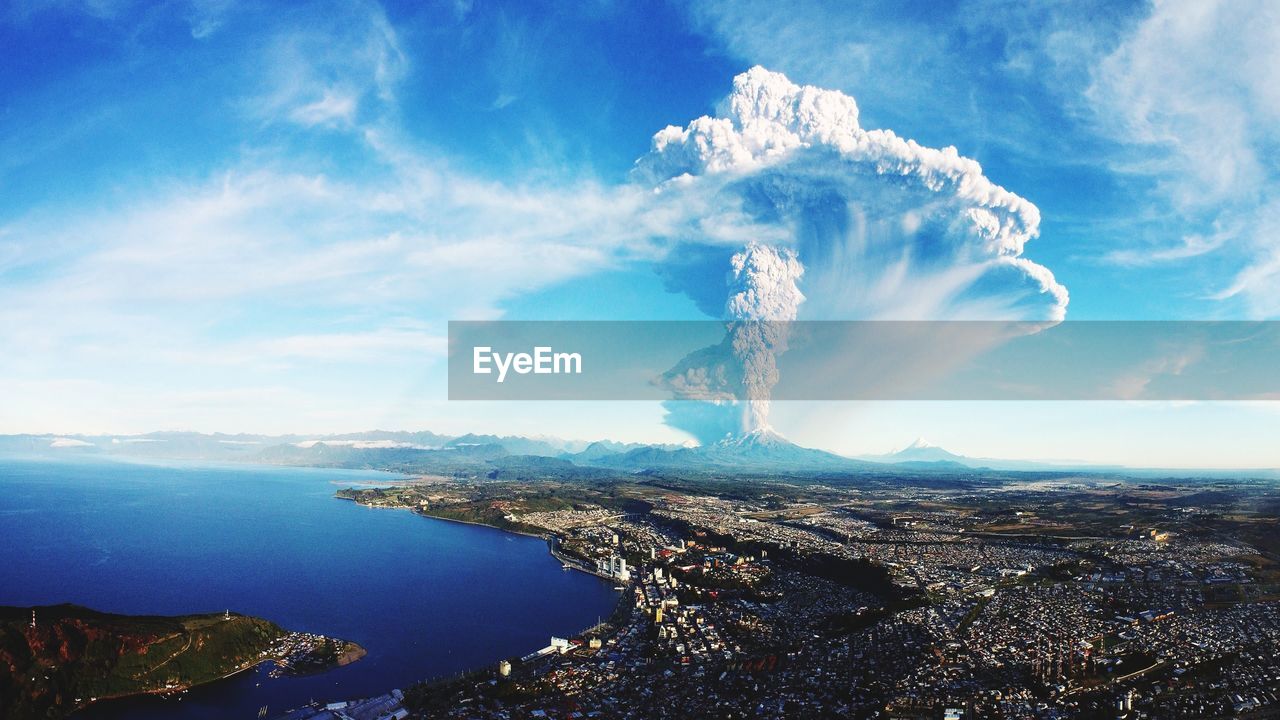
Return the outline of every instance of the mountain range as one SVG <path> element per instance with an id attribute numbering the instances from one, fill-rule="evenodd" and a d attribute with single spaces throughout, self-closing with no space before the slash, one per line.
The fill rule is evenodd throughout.
<path id="1" fill-rule="evenodd" d="M 1144 469 L 1065 462 L 1042 462 L 966 457 L 920 439 L 890 454 L 851 457 L 800 446 L 767 429 L 700 446 L 628 443 L 605 440 L 586 442 L 555 438 L 471 434 L 452 436 L 432 432 L 374 431 L 318 436 L 160 432 L 130 436 L 94 435 L 0 435 L 0 456 L 99 456 L 257 463 L 281 465 L 387 470 L 408 473 L 529 480 L 536 477 L 595 478 L 645 472 L 681 472 L 756 474 L 891 474 L 1064 473 L 1147 476 L 1280 478 L 1276 470 L 1239 471 Z"/>

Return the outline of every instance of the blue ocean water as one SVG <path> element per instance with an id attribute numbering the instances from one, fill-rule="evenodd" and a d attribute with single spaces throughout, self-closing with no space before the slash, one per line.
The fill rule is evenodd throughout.
<path id="1" fill-rule="evenodd" d="M 70 602 L 105 611 L 135 614 L 181 614 L 229 610 L 268 618 L 289 629 L 317 632 L 355 641 L 368 649 L 368 657 L 347 667 L 308 677 L 271 679 L 263 668 L 187 692 L 181 699 L 139 698 L 102 703 L 76 716 L 87 718 L 254 718 L 264 704 L 272 715 L 309 701 L 371 696 L 424 679 L 481 666 L 545 646 L 550 635 L 578 632 L 611 612 L 617 596 L 610 585 L 592 576 L 562 569 L 541 540 L 481 527 L 424 518 L 402 510 L 367 508 L 332 497 L 337 488 L 389 478 L 374 472 L 184 464 L 146 464 L 95 459 L 65 461 L 0 459 L 0 605 L 40 605 Z"/>

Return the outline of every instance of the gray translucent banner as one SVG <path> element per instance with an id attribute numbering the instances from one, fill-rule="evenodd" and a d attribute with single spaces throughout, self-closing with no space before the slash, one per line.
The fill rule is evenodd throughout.
<path id="1" fill-rule="evenodd" d="M 838 322 L 604 321 L 449 322 L 449 399 L 454 400 L 1095 400 L 1280 400 L 1280 322 L 1112 322 L 858 321 Z"/>

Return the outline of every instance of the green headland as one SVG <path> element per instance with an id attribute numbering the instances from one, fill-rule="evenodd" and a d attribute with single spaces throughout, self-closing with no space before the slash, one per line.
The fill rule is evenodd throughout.
<path id="1" fill-rule="evenodd" d="M 133 695 L 177 692 L 240 672 L 271 660 L 283 672 L 315 672 L 354 661 L 364 655 L 364 650 L 354 643 L 312 634 L 291 632 L 267 620 L 228 612 L 180 616 L 132 616 L 103 613 L 71 604 L 42 607 L 0 607 L 0 717 L 16 720 L 27 718 L 62 718 L 96 701 Z"/>

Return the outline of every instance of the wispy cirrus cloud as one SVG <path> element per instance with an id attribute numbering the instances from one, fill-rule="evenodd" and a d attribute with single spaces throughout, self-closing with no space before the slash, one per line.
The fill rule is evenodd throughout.
<path id="1" fill-rule="evenodd" d="M 1146 159 L 1128 170 L 1155 177 L 1157 190 L 1186 221 L 1207 228 L 1167 242 L 1113 252 L 1108 259 L 1125 264 L 1176 262 L 1220 252 L 1238 258 L 1235 276 L 1208 294 L 1216 300 L 1241 299 L 1252 316 L 1267 317 L 1280 313 L 1280 221 L 1280 167 L 1274 151 L 1280 144 L 1280 86 L 1274 80 L 1274 68 L 1280 66 L 1280 9 L 1274 3 L 1165 0 L 1154 4 L 1150 13 L 1098 65 L 1085 96 L 1095 112 L 1098 125 L 1117 139 L 1151 149 Z"/>
<path id="2" fill-rule="evenodd" d="M 1280 8 L 1269 2 L 1241 2 L 1165 0 L 1153 4 L 1152 10 L 1117 47 L 1100 61 L 1085 96 L 1097 107 L 1099 123 L 1126 141 L 1156 145 L 1171 151 L 1161 155 L 1170 176 L 1162 184 L 1180 207 L 1197 207 L 1212 202 L 1257 200 L 1274 169 L 1261 151 L 1277 132 L 1276 121 L 1280 119 L 1280 89 L 1267 72 L 1280 61 Z M 1230 44 L 1214 41 L 1231 37 Z"/>
<path id="3" fill-rule="evenodd" d="M 504 298 L 612 264 L 645 229 L 627 218 L 644 193 L 581 183 L 569 186 L 505 184 L 454 169 L 443 155 L 410 142 L 399 121 L 398 88 L 410 67 L 397 34 L 378 5 L 357 3 L 288 18 L 262 30 L 265 41 L 220 72 L 256 81 L 214 101 L 238 110 L 220 119 L 245 139 L 238 154 L 219 157 L 208 174 L 164 174 L 119 183 L 109 194 L 72 207 L 30 207 L 0 225 L 0 332 L 8 349 L 0 361 L 9 391 L 0 423 L 7 430 L 56 425 L 56 417 L 103 420 L 95 408 L 127 408 L 135 429 L 202 423 L 230 427 L 231 407 L 270 409 L 264 388 L 289 395 L 287 416 L 340 417 L 352 398 L 337 390 L 355 367 L 362 390 L 389 407 L 443 355 L 443 319 L 450 317 L 493 317 Z M 243 20 L 241 8 L 216 7 L 218 31 L 233 32 Z M 206 394 L 193 400 L 180 389 L 194 386 Z M 339 146 L 345 161 L 335 165 L 328 153 Z"/>
<path id="4" fill-rule="evenodd" d="M 368 3 L 335 4 L 324 15 L 324 23 L 302 29 L 293 27 L 273 36 L 262 56 L 256 60 L 264 70 L 261 91 L 243 103 L 249 115 L 266 121 L 285 120 L 308 126 L 333 126 L 351 129 L 362 112 L 369 118 L 377 118 L 395 104 L 396 87 L 409 69 L 409 62 L 397 34 L 379 5 Z"/>
<path id="5" fill-rule="evenodd" d="M 1209 233 L 1192 233 L 1182 236 L 1177 244 L 1167 245 L 1155 248 L 1127 248 L 1110 251 L 1103 257 L 1106 262 L 1124 266 L 1136 267 L 1147 266 L 1165 262 L 1184 260 L 1201 256 L 1215 251 L 1239 236 L 1241 229 L 1238 223 L 1225 227 L 1221 226 Z"/>

